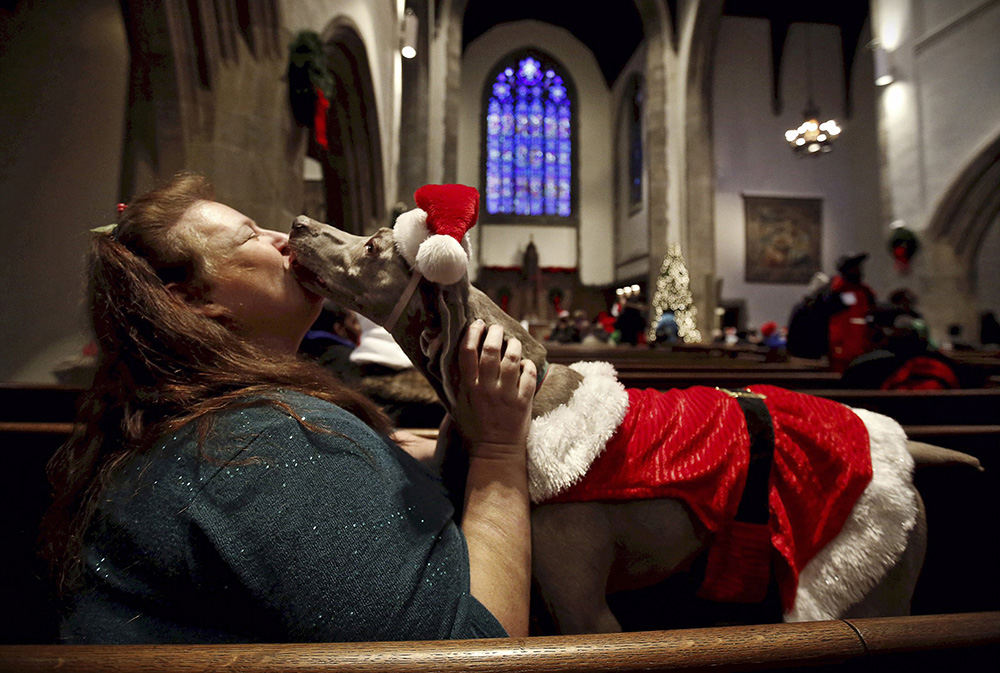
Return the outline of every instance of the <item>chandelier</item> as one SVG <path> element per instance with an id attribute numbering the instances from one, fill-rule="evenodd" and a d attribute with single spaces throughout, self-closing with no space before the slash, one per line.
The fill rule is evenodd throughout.
<path id="1" fill-rule="evenodd" d="M 839 135 L 842 129 L 835 120 L 831 119 L 819 123 L 819 111 L 810 101 L 803 113 L 805 119 L 800 126 L 794 129 L 790 129 L 785 132 L 785 138 L 794 152 L 800 156 L 812 156 L 831 151 L 833 142 Z"/>
<path id="2" fill-rule="evenodd" d="M 784 135 L 792 150 L 799 156 L 817 156 L 831 151 L 833 142 L 840 134 L 842 130 L 838 123 L 833 119 L 829 119 L 823 122 L 819 121 L 820 116 L 818 108 L 813 101 L 811 67 L 810 31 L 806 38 L 806 73 L 807 103 L 803 112 L 804 120 L 797 128 L 787 130 Z"/>

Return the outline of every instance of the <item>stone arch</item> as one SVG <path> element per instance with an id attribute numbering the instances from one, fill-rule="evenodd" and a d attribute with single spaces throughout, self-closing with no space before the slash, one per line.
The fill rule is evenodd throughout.
<path id="1" fill-rule="evenodd" d="M 385 217 L 384 179 L 382 173 L 382 153 L 376 101 L 370 65 L 365 44 L 356 27 L 348 19 L 341 17 L 333 21 L 323 32 L 322 40 L 333 82 L 327 121 L 328 149 L 311 145 L 309 152 L 320 160 L 323 170 L 328 222 L 357 235 L 388 223 L 382 221 Z"/>
<path id="2" fill-rule="evenodd" d="M 1000 129 L 974 155 L 965 167 L 951 183 L 935 206 L 928 224 L 927 231 L 930 238 L 948 245 L 953 249 L 957 260 L 966 268 L 971 286 L 979 248 L 989 229 L 1000 214 Z"/>

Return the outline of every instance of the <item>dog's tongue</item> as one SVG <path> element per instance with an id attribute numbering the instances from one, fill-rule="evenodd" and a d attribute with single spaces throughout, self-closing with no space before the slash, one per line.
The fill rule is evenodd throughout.
<path id="1" fill-rule="evenodd" d="M 414 195 L 417 206 L 427 213 L 427 226 L 432 233 L 449 235 L 460 241 L 468 230 L 475 225 L 478 218 L 479 202 L 479 193 L 474 187 L 458 184 L 429 184 L 418 189 Z"/>

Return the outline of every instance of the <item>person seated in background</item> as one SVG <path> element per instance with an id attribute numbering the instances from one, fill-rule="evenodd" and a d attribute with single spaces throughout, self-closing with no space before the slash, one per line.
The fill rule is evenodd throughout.
<path id="1" fill-rule="evenodd" d="M 97 374 L 80 407 L 76 432 L 48 463 L 54 500 L 42 524 L 42 549 L 65 607 L 60 640 L 69 643 L 171 643 L 423 640 L 528 634 L 530 587 L 530 531 L 526 440 L 537 373 L 514 337 L 503 346 L 503 328 L 473 321 L 459 344 L 459 379 L 454 420 L 469 458 L 460 527 L 442 479 L 393 440 L 393 424 L 372 401 L 296 351 L 323 303 L 297 281 L 286 234 L 262 228 L 240 212 L 215 200 L 208 182 L 196 174 L 180 174 L 166 186 L 132 200 L 113 227 L 92 236 L 88 270 L 89 316 L 100 351 Z"/>
<path id="2" fill-rule="evenodd" d="M 361 328 L 358 316 L 351 311 L 339 308 L 327 299 L 324 304 L 319 316 L 306 334 L 299 348 L 299 352 L 316 361 L 339 376 L 344 381 L 349 383 L 357 380 L 358 376 L 357 368 L 349 362 L 351 354 L 359 344 L 361 336 Z"/>
<path id="3" fill-rule="evenodd" d="M 785 328 L 779 328 L 776 322 L 772 321 L 768 321 L 760 326 L 761 345 L 773 349 L 785 349 L 787 341 Z"/>
<path id="4" fill-rule="evenodd" d="M 857 253 L 842 256 L 837 263 L 837 274 L 831 282 L 827 300 L 830 306 L 829 313 L 829 358 L 830 366 L 834 371 L 843 372 L 853 359 L 874 349 L 872 330 L 869 321 L 870 316 L 875 307 L 875 295 L 871 288 L 863 282 L 862 264 L 868 257 L 868 253 Z"/>
<path id="5" fill-rule="evenodd" d="M 585 311 L 581 309 L 575 309 L 572 314 L 573 325 L 576 331 L 577 341 L 581 343 L 587 340 L 594 328 L 592 322 L 588 317 Z"/>
<path id="6" fill-rule="evenodd" d="M 890 306 L 894 314 L 894 318 L 897 316 L 908 316 L 915 319 L 922 319 L 923 317 L 916 308 L 918 301 L 917 296 L 910 290 L 906 288 L 899 288 L 890 293 L 889 298 Z"/>
<path id="7" fill-rule="evenodd" d="M 1000 323 L 992 311 L 988 311 L 980 314 L 980 343 L 984 346 L 995 346 L 1000 345 Z"/>
<path id="8" fill-rule="evenodd" d="M 927 326 L 922 319 L 903 314 L 895 317 L 890 325 L 876 321 L 875 349 L 858 357 L 849 364 L 842 376 L 841 385 L 846 388 L 894 390 L 899 389 L 952 389 L 977 386 L 975 372 L 962 366 L 933 347 L 928 338 Z"/>
<path id="9" fill-rule="evenodd" d="M 646 306 L 635 300 L 627 300 L 623 306 L 615 324 L 616 330 L 620 332 L 620 343 L 635 346 L 645 342 L 645 333 L 647 322 L 643 314 Z"/>
<path id="10" fill-rule="evenodd" d="M 966 341 L 963 336 L 963 327 L 959 324 L 952 324 L 948 326 L 948 335 L 941 345 L 941 349 L 947 351 L 968 351 L 975 350 L 974 346 Z"/>
<path id="11" fill-rule="evenodd" d="M 679 340 L 679 329 L 674 312 L 668 310 L 663 312 L 657 323 L 655 330 L 655 343 L 665 345 L 676 344 Z"/>
<path id="12" fill-rule="evenodd" d="M 747 333 L 745 332 L 741 335 L 738 329 L 735 325 L 725 325 L 721 330 L 714 340 L 716 343 L 720 343 L 726 346 L 735 346 L 748 343 L 746 337 Z"/>
<path id="13" fill-rule="evenodd" d="M 359 389 L 382 408 L 398 428 L 435 428 L 441 423 L 445 415 L 445 408 L 438 398 L 437 393 L 421 372 L 417 370 L 406 354 L 389 332 L 364 316 L 359 316 L 360 332 L 360 343 L 350 354 L 349 360 L 356 373 Z"/>
<path id="14" fill-rule="evenodd" d="M 788 320 L 786 351 L 791 356 L 808 359 L 820 359 L 828 356 L 829 348 L 829 322 L 832 308 L 827 298 L 831 281 L 826 274 L 817 271 L 811 279 L 805 295 L 793 307 Z"/>
<path id="15" fill-rule="evenodd" d="M 566 310 L 561 310 L 558 315 L 557 320 L 546 340 L 564 344 L 571 343 L 579 343 L 581 340 L 579 332 L 576 327 L 570 320 L 570 313 Z"/>

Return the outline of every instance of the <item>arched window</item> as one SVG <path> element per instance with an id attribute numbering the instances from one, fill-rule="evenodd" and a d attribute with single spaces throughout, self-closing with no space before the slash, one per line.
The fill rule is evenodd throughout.
<path id="1" fill-rule="evenodd" d="M 517 52 L 503 58 L 487 80 L 484 95 L 483 157 L 484 219 L 494 221 L 574 224 L 576 220 L 576 199 L 575 96 L 574 89 L 563 68 L 552 58 L 538 51 Z"/>
<path id="2" fill-rule="evenodd" d="M 642 205 L 643 183 L 643 146 L 642 129 L 643 95 L 641 78 L 637 76 L 630 81 L 630 94 L 628 124 L 628 168 L 629 190 L 629 206 L 632 211 Z"/>

